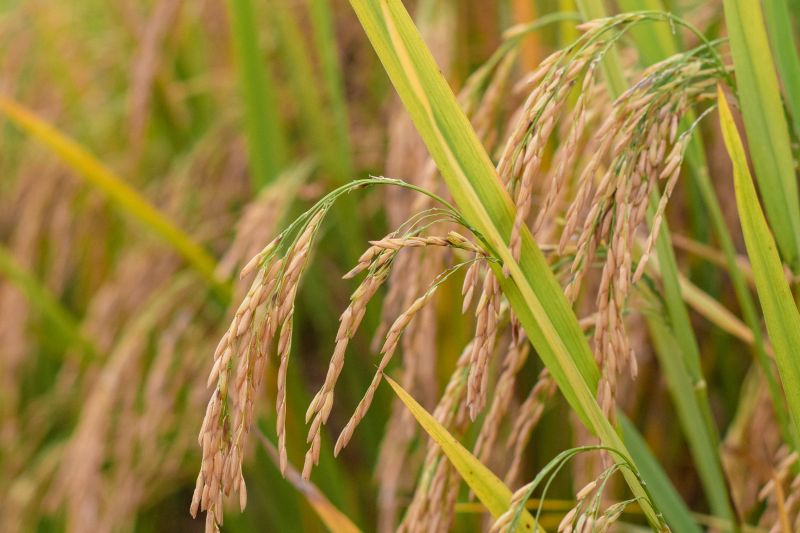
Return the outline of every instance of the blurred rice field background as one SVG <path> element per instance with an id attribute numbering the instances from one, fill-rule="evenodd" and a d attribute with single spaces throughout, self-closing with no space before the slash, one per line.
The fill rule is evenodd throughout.
<path id="1" fill-rule="evenodd" d="M 796 189 L 800 116 L 799 3 L 787 0 L 108 0 L 1 0 L 0 19 L 0 531 L 485 531 L 800 531 L 800 481 L 797 451 L 800 405 L 800 318 L 796 304 L 800 266 L 800 206 Z"/>

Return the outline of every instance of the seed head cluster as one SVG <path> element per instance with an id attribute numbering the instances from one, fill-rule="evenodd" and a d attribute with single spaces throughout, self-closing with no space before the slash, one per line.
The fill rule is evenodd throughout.
<path id="1" fill-rule="evenodd" d="M 638 364 L 625 328 L 630 289 L 644 275 L 680 175 L 682 162 L 697 122 L 684 124 L 693 109 L 710 98 L 721 72 L 715 57 L 703 49 L 671 57 L 645 70 L 640 80 L 621 96 L 611 99 L 597 78 L 598 68 L 607 52 L 634 19 L 624 18 L 585 26 L 586 33 L 575 44 L 548 57 L 511 92 L 528 94 L 514 110 L 505 109 L 503 98 L 513 73 L 514 53 L 510 53 L 469 79 L 460 98 L 487 147 L 499 146 L 497 172 L 517 207 L 507 243 L 515 260 L 520 256 L 523 228 L 529 229 L 552 259 L 568 300 L 575 303 L 591 270 L 600 263 L 593 311 L 585 321 L 593 326 L 594 353 L 602 372 L 596 398 L 608 418 L 616 416 L 617 376 L 625 371 L 635 378 Z M 361 400 L 335 442 L 335 455 L 347 445 L 370 408 L 381 379 L 399 348 L 403 353 L 402 384 L 417 388 L 424 361 L 414 351 L 425 326 L 412 324 L 423 315 L 433 318 L 431 302 L 444 282 L 463 268 L 462 309 L 465 313 L 474 303 L 475 331 L 432 414 L 453 435 L 463 434 L 490 403 L 474 446 L 475 454 L 486 463 L 499 460 L 493 453 L 507 423 L 506 445 L 514 452 L 500 462 L 507 484 L 516 484 L 523 468 L 524 451 L 557 385 L 545 369 L 520 404 L 513 403 L 518 374 L 529 360 L 530 346 L 499 285 L 509 270 L 485 248 L 479 234 L 443 199 L 430 192 L 415 204 L 398 230 L 371 244 L 345 278 L 363 276 L 340 317 L 334 350 L 323 382 L 306 411 L 308 449 L 301 475 L 307 480 L 320 458 L 322 429 L 329 421 L 348 347 L 364 319 L 368 303 L 388 284 L 383 320 L 376 337 L 377 369 Z M 256 276 L 216 351 L 208 385 L 215 387 L 200 434 L 203 458 L 191 511 L 205 510 L 210 531 L 222 522 L 222 498 L 237 491 L 243 508 L 247 499 L 241 467 L 254 410 L 254 401 L 272 354 L 277 361 L 277 456 L 282 473 L 288 469 L 286 434 L 286 377 L 291 349 L 295 299 L 315 236 L 334 197 L 330 195 L 253 259 L 242 273 Z M 460 481 L 456 472 L 432 442 L 421 464 L 422 474 L 400 526 L 400 531 L 446 531 L 451 524 Z M 399 439 L 385 443 L 381 453 L 382 529 L 391 529 L 398 508 L 397 491 L 413 433 L 406 430 L 411 418 L 396 404 L 386 433 Z M 581 491 L 577 506 L 563 519 L 559 532 L 605 531 L 620 516 L 624 503 L 599 512 L 597 504 L 584 505 L 605 483 L 600 481 Z M 435 184 L 436 170 L 430 159 L 419 159 L 419 182 Z M 505 120 L 506 142 L 498 143 L 496 123 Z M 493 527 L 498 531 L 508 527 L 513 516 L 507 513 Z M 557 135 L 561 140 L 552 158 L 547 158 L 548 144 Z M 643 238 L 637 235 L 650 212 L 650 230 Z M 523 503 L 524 487 L 514 495 L 513 508 Z M 473 233 L 475 240 L 455 231 L 460 224 Z M 410 259 L 415 252 L 425 252 L 423 262 Z M 600 476 L 605 479 L 616 471 L 616 464 Z M 493 364 L 496 354 L 500 361 L 496 377 Z"/>

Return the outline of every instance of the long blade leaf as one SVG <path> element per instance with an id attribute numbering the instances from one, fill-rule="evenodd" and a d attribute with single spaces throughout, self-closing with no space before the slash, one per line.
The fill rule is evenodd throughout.
<path id="1" fill-rule="evenodd" d="M 397 383 L 386 375 L 385 378 L 400 399 L 411 412 L 425 431 L 442 449 L 446 456 L 478 498 L 495 518 L 507 511 L 511 504 L 512 496 L 511 490 L 471 453 L 412 397 Z M 523 511 L 517 531 L 544 531 L 537 527 L 533 518 L 527 511 Z"/>
<path id="2" fill-rule="evenodd" d="M 404 104 L 464 216 L 500 258 L 511 276 L 505 277 L 499 265 L 492 266 L 502 288 L 531 341 L 569 403 L 587 426 L 606 445 L 628 456 L 620 436 L 604 415 L 595 398 L 599 372 L 577 320 L 542 253 L 527 230 L 523 227 L 521 260 L 515 261 L 507 245 L 514 219 L 514 207 L 509 196 L 501 184 L 491 160 L 482 146 L 401 2 L 397 0 L 370 1 L 351 0 L 351 4 Z M 625 477 L 634 494 L 649 503 L 646 492 L 636 475 L 626 470 Z M 653 509 L 645 504 L 645 511 L 651 523 L 660 528 L 663 522 Z"/>
<path id="3" fill-rule="evenodd" d="M 103 193 L 123 211 L 139 221 L 172 246 L 177 253 L 191 266 L 223 294 L 227 295 L 230 289 L 215 274 L 216 261 L 207 251 L 162 214 L 145 198 L 75 141 L 60 132 L 28 109 L 3 95 L 0 95 L 0 111 L 4 114 L 18 127 L 47 146 L 76 172 Z"/>
<path id="4" fill-rule="evenodd" d="M 253 183 L 256 189 L 260 188 L 276 177 L 286 163 L 287 155 L 286 141 L 281 125 L 274 81 L 271 73 L 264 62 L 258 45 L 256 13 L 251 0 L 228 0 L 227 4 L 231 27 L 231 34 L 244 105 L 244 118 L 247 136 L 248 154 Z"/>
<path id="5" fill-rule="evenodd" d="M 720 87 L 718 93 L 721 127 L 725 144 L 733 164 L 734 185 L 738 211 L 748 255 L 751 261 L 758 295 L 764 315 L 768 334 L 772 344 L 779 372 L 796 434 L 800 423 L 800 362 L 795 354 L 800 344 L 800 315 L 785 277 L 777 246 L 761 208 L 749 169 L 743 145 L 725 97 Z"/>
<path id="6" fill-rule="evenodd" d="M 798 52 L 792 26 L 792 19 L 790 14 L 787 0 L 764 0 L 764 13 L 770 40 L 784 88 L 784 96 L 792 118 L 793 129 L 796 136 L 800 136 L 800 56 Z"/>
<path id="7" fill-rule="evenodd" d="M 775 67 L 765 28 L 764 18 L 760 1 L 746 0 L 724 0 L 724 8 L 738 88 L 738 94 L 756 178 L 763 198 L 766 214 L 784 258 L 796 273 L 800 267 L 800 203 L 792 155 L 788 128 L 783 108 Z"/>

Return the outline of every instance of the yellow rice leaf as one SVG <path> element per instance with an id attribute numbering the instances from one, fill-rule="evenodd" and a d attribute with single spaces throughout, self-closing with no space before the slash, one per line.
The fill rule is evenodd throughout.
<path id="1" fill-rule="evenodd" d="M 19 128 L 44 144 L 63 160 L 66 164 L 89 183 L 105 194 L 118 208 L 142 223 L 170 245 L 193 268 L 216 287 L 226 294 L 229 290 L 226 285 L 215 276 L 216 261 L 206 250 L 161 213 L 147 200 L 121 178 L 115 174 L 83 147 L 40 118 L 35 113 L 5 96 L 0 94 L 0 111 Z"/>
<path id="2" fill-rule="evenodd" d="M 794 301 L 778 252 L 778 246 L 759 202 L 741 139 L 722 89 L 718 88 L 720 122 L 724 140 L 733 165 L 736 202 L 746 247 L 752 266 L 758 296 L 763 312 L 768 334 L 773 346 L 775 359 L 786 397 L 790 415 L 796 432 L 800 426 L 800 363 L 797 358 L 797 350 L 800 345 L 800 313 Z"/>
<path id="3" fill-rule="evenodd" d="M 420 405 L 397 383 L 387 376 L 387 381 L 401 400 L 411 412 L 426 432 L 442 449 L 446 456 L 478 498 L 495 518 L 506 512 L 511 505 L 512 493 L 508 487 L 471 453 L 431 415 Z M 517 531 L 543 531 L 542 527 L 537 527 L 533 518 L 526 509 L 521 516 Z"/>

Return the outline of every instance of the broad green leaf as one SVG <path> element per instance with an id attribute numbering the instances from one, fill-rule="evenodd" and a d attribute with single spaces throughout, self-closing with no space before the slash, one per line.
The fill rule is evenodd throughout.
<path id="1" fill-rule="evenodd" d="M 761 2 L 752 0 L 724 0 L 724 8 L 737 83 L 737 91 L 748 141 L 751 158 L 768 219 L 781 253 L 795 273 L 800 267 L 800 203 L 788 129 L 774 63 L 765 28 Z M 782 46 L 792 46 L 792 43 L 782 43 Z"/>
<path id="2" fill-rule="evenodd" d="M 760 205 L 749 169 L 743 145 L 723 92 L 719 87 L 718 94 L 721 128 L 726 146 L 733 165 L 734 185 L 738 211 L 748 255 L 751 262 L 758 295 L 780 375 L 796 435 L 800 422 L 800 361 L 797 356 L 797 350 L 800 345 L 800 316 L 785 275 L 776 244 Z"/>
<path id="3" fill-rule="evenodd" d="M 385 378 L 400 399 L 411 412 L 428 435 L 439 445 L 446 456 L 478 498 L 486 507 L 495 519 L 507 511 L 511 505 L 512 491 L 484 465 L 465 448 L 459 443 L 457 439 L 407 393 L 402 387 L 386 375 Z M 527 511 L 523 511 L 519 524 L 518 531 L 543 531 L 540 527 L 536 527 L 534 519 Z"/>
<path id="4" fill-rule="evenodd" d="M 715 435 L 710 434 L 709 424 L 700 402 L 697 392 L 698 385 L 693 379 L 679 353 L 681 352 L 680 344 L 674 331 L 662 316 L 647 316 L 648 326 L 658 360 L 666 381 L 681 425 L 695 464 L 707 490 L 707 497 L 712 498 L 727 498 L 727 492 L 717 447 L 711 445 L 716 439 Z M 721 514 L 720 510 L 724 511 L 726 502 L 715 501 L 715 514 L 731 522 L 733 514 Z"/>
<path id="5" fill-rule="evenodd" d="M 527 229 L 523 228 L 521 258 L 516 262 L 507 246 L 514 218 L 514 205 L 501 184 L 494 167 L 402 4 L 399 0 L 351 0 L 352 6 L 464 217 L 503 263 L 511 276 L 505 277 L 500 265 L 491 265 L 503 290 L 532 343 L 569 403 L 589 429 L 606 445 L 628 456 L 620 436 L 603 414 L 595 398 L 599 372 L 577 320 L 542 253 Z M 625 469 L 625 477 L 635 495 L 647 501 L 646 492 L 635 475 Z M 646 516 L 654 526 L 660 527 L 661 521 L 653 509 L 645 505 Z"/>
<path id="6" fill-rule="evenodd" d="M 718 452 L 719 438 L 710 407 L 707 385 L 702 371 L 700 351 L 680 286 L 679 273 L 666 221 L 660 227 L 656 247 L 662 278 L 663 296 L 668 324 L 656 324 L 656 319 L 648 319 L 648 325 L 654 341 L 660 365 L 663 371 L 697 470 L 714 514 L 728 521 L 733 521 L 735 517 L 729 498 L 726 482 Z M 649 216 L 653 213 L 657 200 L 653 199 Z"/>
<path id="7" fill-rule="evenodd" d="M 171 246 L 186 262 L 206 279 L 223 295 L 227 296 L 230 291 L 229 286 L 215 276 L 216 261 L 207 251 L 162 214 L 134 189 L 76 142 L 68 137 L 21 105 L 0 94 L 0 112 L 4 114 L 18 127 L 47 146 L 78 174 L 108 197 L 118 208 L 146 226 Z"/>

